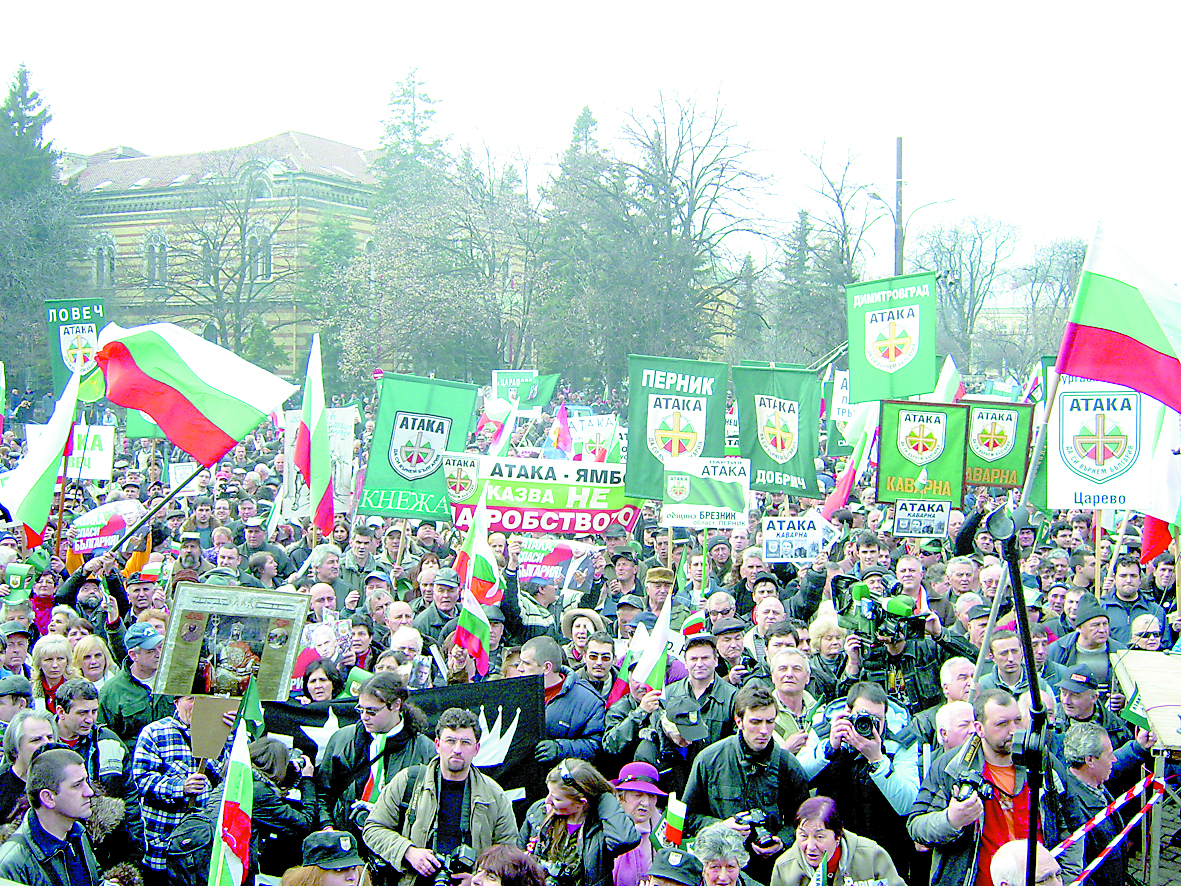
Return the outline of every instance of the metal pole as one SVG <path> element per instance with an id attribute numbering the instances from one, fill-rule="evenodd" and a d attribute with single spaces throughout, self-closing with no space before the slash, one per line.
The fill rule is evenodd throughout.
<path id="1" fill-rule="evenodd" d="M 902 204 L 902 191 L 903 187 L 902 170 L 902 137 L 896 137 L 896 183 L 895 206 L 895 240 L 894 244 L 895 260 L 895 275 L 900 276 L 904 273 L 903 268 L 904 234 Z"/>

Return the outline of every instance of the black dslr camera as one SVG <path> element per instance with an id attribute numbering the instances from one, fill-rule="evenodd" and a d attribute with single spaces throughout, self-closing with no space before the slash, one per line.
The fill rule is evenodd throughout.
<path id="1" fill-rule="evenodd" d="M 455 848 L 452 853 L 445 855 L 438 855 L 440 866 L 434 877 L 433 886 L 452 886 L 452 875 L 473 873 L 476 867 L 477 855 L 474 849 L 466 844 L 461 844 Z"/>
<path id="2" fill-rule="evenodd" d="M 878 724 L 878 719 L 868 712 L 862 711 L 850 718 L 850 722 L 855 732 L 864 738 L 870 739 L 874 737 L 874 731 Z"/>
<path id="3" fill-rule="evenodd" d="M 992 799 L 994 789 L 993 785 L 983 778 L 982 774 L 974 770 L 970 770 L 961 774 L 953 786 L 951 794 L 953 799 L 963 802 L 971 799 L 973 794 L 978 795 L 983 802 Z"/>
<path id="4" fill-rule="evenodd" d="M 774 849 L 778 838 L 772 832 L 768 823 L 768 816 L 763 809 L 754 809 L 734 814 L 733 818 L 737 824 L 750 826 L 750 841 L 752 845 L 764 850 Z"/>

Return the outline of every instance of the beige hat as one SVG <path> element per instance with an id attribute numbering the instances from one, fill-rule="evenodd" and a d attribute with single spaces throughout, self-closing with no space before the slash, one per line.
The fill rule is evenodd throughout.
<path id="1" fill-rule="evenodd" d="M 599 613 L 593 610 L 584 608 L 576 608 L 563 613 L 561 623 L 562 633 L 568 639 L 572 639 L 572 627 L 575 620 L 580 617 L 585 617 L 591 620 L 595 627 L 595 631 L 600 632 L 605 630 L 605 624 L 603 619 Z"/>

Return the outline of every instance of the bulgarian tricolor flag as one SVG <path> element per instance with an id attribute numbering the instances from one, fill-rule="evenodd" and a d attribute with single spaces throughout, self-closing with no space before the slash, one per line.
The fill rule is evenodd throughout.
<path id="1" fill-rule="evenodd" d="M 1099 228 L 1087 252 L 1073 308 L 1059 351 L 1055 370 L 1060 374 L 1125 385 L 1151 397 L 1181 413 L 1181 359 L 1181 299 L 1176 288 L 1154 275 L 1114 243 Z"/>
<path id="2" fill-rule="evenodd" d="M 1139 491 L 1127 504 L 1168 524 L 1181 524 L 1181 474 L 1176 465 L 1176 428 L 1181 419 L 1181 360 L 1181 294 L 1116 245 L 1099 228 L 1087 252 L 1072 313 L 1064 334 L 1055 367 L 1058 374 L 1128 386 L 1151 399 L 1141 407 L 1147 412 L 1155 405 L 1158 416 L 1152 425 L 1155 431 L 1142 437 L 1140 458 L 1149 458 L 1158 481 Z"/>
<path id="3" fill-rule="evenodd" d="M 467 651 L 475 660 L 477 672 L 483 677 L 489 671 L 490 623 L 481 605 L 470 590 L 465 587 L 463 591 L 462 607 L 455 634 L 455 643 Z"/>
<path id="4" fill-rule="evenodd" d="M 503 595 L 503 583 L 495 555 L 488 542 L 488 524 L 485 487 L 473 513 L 470 525 L 453 565 L 460 578 L 462 587 L 472 592 L 477 602 L 487 605 L 499 603 Z"/>
<path id="5" fill-rule="evenodd" d="M 1141 547 L 1140 564 L 1150 563 L 1155 557 L 1168 550 L 1174 539 L 1181 530 L 1176 524 L 1172 524 L 1147 514 L 1145 520 L 1141 540 Z"/>
<path id="6" fill-rule="evenodd" d="M 668 644 L 670 632 L 672 596 L 671 592 L 666 598 L 648 642 L 643 648 L 643 652 L 632 674 L 632 679 L 655 689 L 663 689 L 668 659 Z"/>
<path id="7" fill-rule="evenodd" d="M 310 492 L 312 522 L 325 537 L 331 536 L 334 523 L 334 507 L 331 458 L 324 395 L 319 334 L 314 334 L 306 372 L 301 417 L 295 440 L 294 463 Z"/>
<path id="8" fill-rule="evenodd" d="M 227 350 L 172 324 L 162 323 L 124 329 L 112 323 L 101 331 L 96 361 L 104 374 L 108 398 L 115 404 L 144 411 L 153 418 L 171 441 L 205 467 L 213 465 L 298 389 Z"/>
<path id="9" fill-rule="evenodd" d="M 37 446 L 31 448 L 15 469 L 0 475 L 0 502 L 8 511 L 14 522 L 23 524 L 27 547 L 31 548 L 41 544 L 43 533 L 48 523 L 54 501 L 55 487 L 65 449 L 70 439 L 79 390 L 79 374 L 73 373 Z"/>
<path id="10" fill-rule="evenodd" d="M 676 793 L 670 793 L 668 799 L 665 815 L 665 836 L 669 843 L 679 846 L 682 842 L 685 823 L 685 818 L 687 814 L 687 807 L 685 803 L 677 798 Z"/>
<path id="11" fill-rule="evenodd" d="M 216 828 L 212 851 L 208 881 L 209 886 L 244 886 L 250 865 L 251 821 L 253 801 L 253 781 L 245 720 L 239 718 L 235 728 L 233 741 Z"/>
<path id="12" fill-rule="evenodd" d="M 872 446 L 878 432 L 880 403 L 875 400 L 855 405 L 851 419 L 845 433 L 846 439 L 854 441 L 854 451 L 848 458 L 845 469 L 839 477 L 833 489 L 826 498 L 821 510 L 824 519 L 831 519 L 833 513 L 847 504 L 857 477 L 863 469 L 871 454 Z"/>
<path id="13" fill-rule="evenodd" d="M 962 377 L 950 353 L 945 358 L 937 383 L 933 392 L 916 398 L 911 398 L 927 402 L 942 403 L 955 403 L 966 395 L 966 389 L 962 381 Z"/>

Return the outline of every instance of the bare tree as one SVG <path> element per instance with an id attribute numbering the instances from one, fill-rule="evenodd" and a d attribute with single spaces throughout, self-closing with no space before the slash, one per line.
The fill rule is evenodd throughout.
<path id="1" fill-rule="evenodd" d="M 907 256 L 917 271 L 935 272 L 938 284 L 939 330 L 944 336 L 946 348 L 966 373 L 972 371 L 972 349 L 978 321 L 985 308 L 992 303 L 1008 270 L 1005 266 L 1013 254 L 1018 237 L 1018 230 L 1011 225 L 987 217 L 971 217 L 952 224 L 937 225 L 923 230 L 917 237 L 917 245 Z"/>
<path id="2" fill-rule="evenodd" d="M 885 214 L 872 200 L 869 187 L 856 181 L 853 170 L 856 157 L 849 155 L 837 164 L 827 163 L 822 155 L 808 158 L 818 173 L 818 183 L 810 189 L 820 198 L 821 211 L 815 214 L 801 211 L 789 234 L 782 240 L 781 284 L 774 298 L 776 340 L 781 359 L 812 361 L 830 352 L 847 338 L 845 286 L 860 279 L 867 254 L 872 252 L 867 240 L 868 230 Z"/>
<path id="3" fill-rule="evenodd" d="M 166 307 L 179 320 L 197 321 L 216 333 L 218 344 L 243 354 L 263 320 L 263 312 L 284 299 L 292 300 L 297 267 L 298 239 L 291 222 L 297 203 L 291 177 L 283 165 L 263 158 L 224 154 L 210 157 L 206 173 L 196 185 L 186 190 L 167 230 L 167 239 L 150 245 L 144 262 L 142 286 L 149 300 Z M 269 317 L 264 323 L 270 330 L 286 324 Z"/>
<path id="4" fill-rule="evenodd" d="M 1012 280 L 1022 300 L 1014 316 L 982 317 L 976 349 L 986 365 L 991 364 L 1003 375 L 1011 373 L 1022 377 L 1042 356 L 1056 353 L 1070 312 L 1085 257 L 1087 245 L 1082 239 L 1056 240 L 1037 248 L 1030 263 L 1013 271 Z"/>

